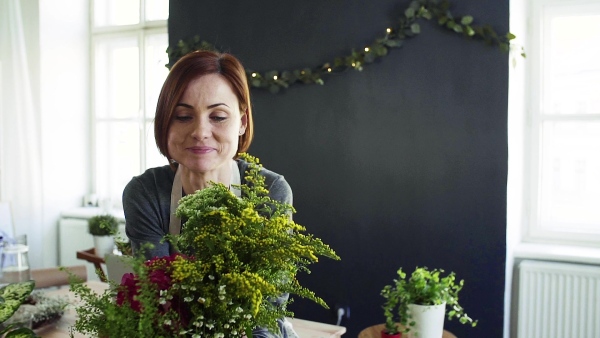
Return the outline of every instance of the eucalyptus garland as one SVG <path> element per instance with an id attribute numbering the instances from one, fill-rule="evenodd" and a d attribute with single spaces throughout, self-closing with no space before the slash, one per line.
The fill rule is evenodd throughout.
<path id="1" fill-rule="evenodd" d="M 466 38 L 479 40 L 491 46 L 496 46 L 503 52 L 509 52 L 511 42 L 516 36 L 509 32 L 501 36 L 489 25 L 479 25 L 474 23 L 474 19 L 471 15 L 455 16 L 450 11 L 451 3 L 447 0 L 415 0 L 410 3 L 398 20 L 395 26 L 387 28 L 384 34 L 362 49 L 353 49 L 349 55 L 338 57 L 331 61 L 315 67 L 292 70 L 274 70 L 263 72 L 245 69 L 250 87 L 267 89 L 276 94 L 282 88 L 287 88 L 293 84 L 324 84 L 324 77 L 333 74 L 338 74 L 350 70 L 362 71 L 366 65 L 370 64 L 379 58 L 386 56 L 391 49 L 403 47 L 404 41 L 419 34 L 421 30 L 420 25 L 417 21 L 423 19 L 436 22 L 440 26 Z M 214 45 L 202 40 L 196 36 L 187 41 L 179 40 L 176 46 L 167 48 L 168 57 L 173 63 L 185 54 L 195 50 L 217 50 Z M 525 53 L 521 49 L 521 55 L 525 58 Z M 166 68 L 171 68 L 168 63 Z"/>

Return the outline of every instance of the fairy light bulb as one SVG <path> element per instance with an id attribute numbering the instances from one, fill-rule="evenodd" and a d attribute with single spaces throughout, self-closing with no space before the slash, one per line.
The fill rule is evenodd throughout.
<path id="1" fill-rule="evenodd" d="M 369 52 L 370 48 L 369 50 L 369 47 L 366 47 L 364 48 L 365 52 Z"/>

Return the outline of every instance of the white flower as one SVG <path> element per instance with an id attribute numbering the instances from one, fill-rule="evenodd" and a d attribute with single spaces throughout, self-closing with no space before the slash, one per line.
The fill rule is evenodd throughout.
<path id="1" fill-rule="evenodd" d="M 218 296 L 219 300 L 224 300 L 225 298 L 225 296 L 221 295 Z"/>
<path id="2" fill-rule="evenodd" d="M 214 324 L 210 323 L 205 325 L 207 326 L 206 327 L 209 329 L 210 329 L 214 328 Z"/>
<path id="3" fill-rule="evenodd" d="M 164 324 L 170 326 L 172 323 L 170 319 L 168 319 L 164 321 Z"/>
<path id="4" fill-rule="evenodd" d="M 160 298 L 159 303 L 162 305 L 166 304 L 166 300 L 164 298 Z"/>
<path id="5" fill-rule="evenodd" d="M 185 297 L 184 300 L 184 302 L 190 302 L 194 299 L 191 297 Z"/>
<path id="6" fill-rule="evenodd" d="M 212 275 L 208 275 L 208 277 L 210 280 L 214 280 L 216 278 Z"/>
<path id="7" fill-rule="evenodd" d="M 243 310 L 241 307 L 237 307 L 236 310 L 239 314 L 240 313 L 244 311 Z"/>
<path id="8" fill-rule="evenodd" d="M 205 298 L 201 297 L 199 297 L 198 300 L 199 303 L 203 303 L 207 300 Z"/>
<path id="9" fill-rule="evenodd" d="M 196 287 L 195 286 L 191 286 L 190 289 L 192 291 L 196 291 Z"/>
<path id="10" fill-rule="evenodd" d="M 202 337 L 198 334 L 194 334 L 193 333 L 192 338 L 200 338 Z"/>
<path id="11" fill-rule="evenodd" d="M 244 318 L 248 319 L 252 318 L 252 315 L 250 314 L 246 314 L 245 316 L 244 314 Z"/>

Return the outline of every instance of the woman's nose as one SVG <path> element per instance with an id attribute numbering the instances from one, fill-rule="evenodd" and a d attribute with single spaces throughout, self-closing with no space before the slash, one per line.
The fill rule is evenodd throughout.
<path id="1" fill-rule="evenodd" d="M 210 124 L 208 121 L 203 121 L 199 119 L 194 125 L 194 128 L 192 132 L 192 136 L 196 139 L 205 139 L 209 137 L 211 133 Z"/>

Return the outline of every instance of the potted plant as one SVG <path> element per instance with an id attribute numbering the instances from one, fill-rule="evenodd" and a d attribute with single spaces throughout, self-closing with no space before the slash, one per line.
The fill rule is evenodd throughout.
<path id="1" fill-rule="evenodd" d="M 116 234 L 118 227 L 118 221 L 114 216 L 107 214 L 105 215 L 99 215 L 91 217 L 88 221 L 88 230 L 90 234 L 94 236 L 94 245 L 96 252 L 96 256 L 103 257 L 108 253 L 112 253 L 114 246 L 114 240 L 113 236 Z"/>
<path id="2" fill-rule="evenodd" d="M 0 288 L 0 298 L 3 300 L 0 303 L 0 336 L 5 337 L 39 337 L 30 329 L 30 324 L 31 318 L 29 318 L 29 324 L 27 318 L 22 318 L 25 322 L 22 327 L 21 319 L 12 317 L 19 308 L 26 300 L 34 289 L 35 283 L 34 281 L 24 281 L 26 282 L 11 283 Z"/>
<path id="3" fill-rule="evenodd" d="M 442 277 L 444 270 L 440 269 L 431 270 L 426 267 L 416 267 L 408 279 L 406 273 L 400 268 L 397 272 L 399 278 L 395 279 L 393 284 L 387 285 L 382 289 L 381 294 L 385 300 L 383 307 L 386 320 L 382 338 L 389 337 L 390 334 L 398 334 L 398 338 L 403 333 L 409 333 L 410 338 L 415 330 L 420 338 L 425 338 L 428 330 L 427 324 L 415 317 L 437 308 L 440 314 L 438 322 L 439 326 L 433 334 L 437 337 L 442 336 L 444 314 L 446 314 L 449 320 L 456 318 L 463 324 L 469 324 L 474 327 L 477 323 L 466 314 L 463 308 L 458 302 L 458 293 L 463 288 L 464 280 L 457 281 L 454 271 Z"/>

